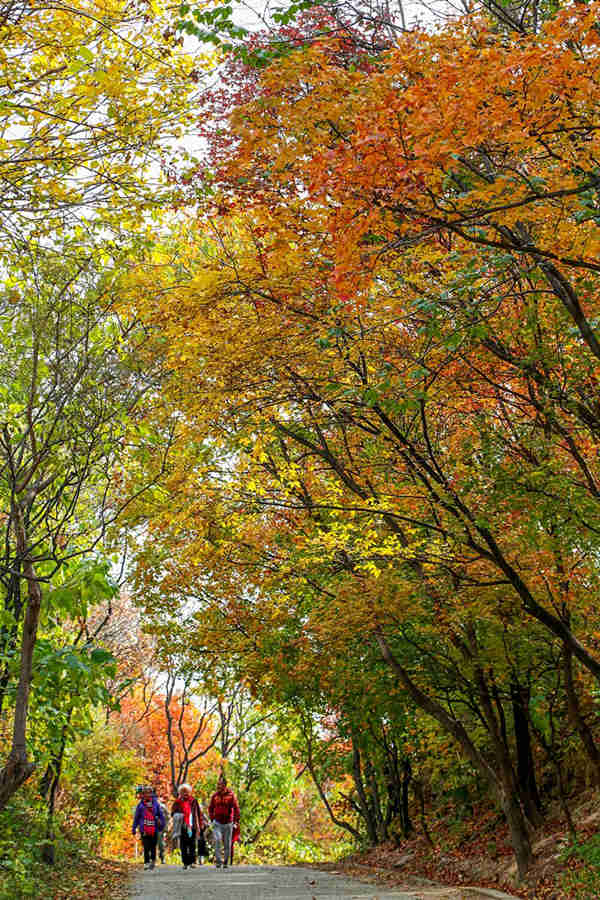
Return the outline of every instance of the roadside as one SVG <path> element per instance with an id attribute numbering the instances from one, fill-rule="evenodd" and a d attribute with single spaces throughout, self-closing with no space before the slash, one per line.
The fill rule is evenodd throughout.
<path id="1" fill-rule="evenodd" d="M 474 816 L 461 818 L 450 813 L 429 826 L 435 846 L 430 846 L 421 833 L 399 843 L 390 842 L 351 856 L 326 867 L 354 877 L 372 877 L 379 886 L 394 886 L 438 884 L 457 887 L 474 886 L 484 896 L 491 896 L 484 891 L 499 891 L 526 900 L 597 900 L 600 896 L 600 798 L 597 791 L 591 790 L 583 793 L 573 805 L 572 815 L 577 831 L 577 840 L 573 841 L 558 809 L 554 815 L 550 810 L 542 829 L 535 833 L 532 843 L 535 860 L 526 884 L 519 884 L 507 829 L 501 817 L 488 810 L 476 810 Z"/>
<path id="2" fill-rule="evenodd" d="M 65 860 L 54 868 L 45 868 L 45 883 L 43 887 L 43 896 L 56 900 L 109 900 L 126 900 L 130 895 L 131 878 L 135 868 L 127 863 L 107 859 L 78 857 L 70 860 Z"/>
<path id="3" fill-rule="evenodd" d="M 325 864 L 315 867 L 329 872 L 333 875 L 345 875 L 375 886 L 380 890 L 395 891 L 413 895 L 420 900 L 467 900 L 520 900 L 516 895 L 492 888 L 471 884 L 447 884 L 414 874 L 399 874 L 397 869 L 387 869 L 382 866 L 373 867 L 359 863 L 354 857 L 336 864 Z"/>

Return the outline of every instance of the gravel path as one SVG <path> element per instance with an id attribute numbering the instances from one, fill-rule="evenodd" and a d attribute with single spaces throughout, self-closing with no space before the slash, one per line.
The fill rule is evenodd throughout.
<path id="1" fill-rule="evenodd" d="M 166 865 L 151 871 L 140 870 L 133 883 L 132 900 L 224 900 L 335 900 L 339 898 L 353 898 L 357 900 L 377 900 L 384 897 L 390 900 L 475 900 L 486 895 L 466 890 L 428 887 L 424 888 L 388 888 L 373 885 L 332 873 L 297 867 L 269 866 L 234 866 L 227 870 L 217 869 L 208 865 L 185 871 L 180 866 Z"/>

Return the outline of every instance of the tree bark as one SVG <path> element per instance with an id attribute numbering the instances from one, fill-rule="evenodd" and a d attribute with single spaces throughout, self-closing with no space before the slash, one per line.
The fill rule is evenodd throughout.
<path id="1" fill-rule="evenodd" d="M 373 846 L 378 843 L 377 827 L 369 805 L 362 777 L 362 768 L 360 751 L 354 737 L 352 738 L 353 750 L 353 764 L 352 768 L 355 787 L 358 797 L 358 804 L 366 826 L 369 843 Z"/>
<path id="2" fill-rule="evenodd" d="M 401 811 L 403 832 L 405 838 L 409 837 L 413 830 L 413 826 L 410 819 L 409 808 L 409 786 L 412 779 L 412 769 L 409 760 L 406 758 L 403 762 L 402 789 Z"/>
<path id="3" fill-rule="evenodd" d="M 14 621 L 10 626 L 3 626 L 0 630 L 0 656 L 4 661 L 0 678 L 0 717 L 2 716 L 7 689 L 10 677 L 10 658 L 15 651 L 17 646 L 19 625 L 22 611 L 21 589 L 19 569 L 20 561 L 16 559 L 9 559 L 8 564 L 13 570 L 6 587 L 5 609 L 9 615 L 13 617 Z"/>
<path id="4" fill-rule="evenodd" d="M 45 838 L 42 847 L 42 858 L 48 865 L 53 865 L 55 861 L 54 824 L 54 816 L 56 801 L 62 770 L 68 735 L 68 728 L 72 718 L 73 706 L 69 710 L 67 720 L 62 729 L 60 746 L 58 752 L 54 754 L 53 758 L 49 764 L 40 785 L 40 793 L 47 798 L 47 814 Z"/>
<path id="5" fill-rule="evenodd" d="M 511 700 L 513 713 L 517 759 L 517 778 L 527 817 L 536 826 L 541 824 L 542 818 L 540 814 L 541 808 L 541 803 L 537 787 L 529 726 L 529 690 L 525 687 L 514 682 L 511 685 Z"/>
<path id="6" fill-rule="evenodd" d="M 376 843 L 379 843 L 387 839 L 387 830 L 382 811 L 378 785 L 374 766 L 369 759 L 365 767 L 365 774 L 371 799 L 370 807 L 372 819 L 375 827 L 376 835 Z"/>
<path id="7" fill-rule="evenodd" d="M 527 826 L 519 798 L 514 789 L 512 768 L 509 772 L 503 766 L 499 774 L 499 783 L 497 787 L 500 803 L 508 824 L 511 837 L 511 842 L 516 861 L 520 880 L 524 878 L 533 861 L 533 856 L 529 834 Z"/>
<path id="8" fill-rule="evenodd" d="M 413 779 L 413 787 L 419 806 L 420 821 L 423 834 L 429 846 L 433 848 L 434 844 L 429 831 L 425 815 L 425 799 L 423 785 L 420 779 Z"/>
<path id="9" fill-rule="evenodd" d="M 23 559 L 23 573 L 28 585 L 28 601 L 24 619 L 21 643 L 21 654 L 19 678 L 15 699 L 15 707 L 11 750 L 5 765 L 0 772 L 0 810 L 4 809 L 11 797 L 31 775 L 35 769 L 35 764 L 28 759 L 27 748 L 27 724 L 33 664 L 33 656 L 37 635 L 42 599 L 42 592 L 31 561 L 27 553 L 25 529 L 21 509 L 14 503 L 13 514 L 17 548 Z"/>
<path id="10" fill-rule="evenodd" d="M 581 740 L 587 756 L 592 766 L 594 786 L 600 784 L 600 754 L 592 732 L 582 713 L 574 681 L 572 652 L 569 647 L 564 645 L 564 670 L 568 712 L 569 717 Z"/>

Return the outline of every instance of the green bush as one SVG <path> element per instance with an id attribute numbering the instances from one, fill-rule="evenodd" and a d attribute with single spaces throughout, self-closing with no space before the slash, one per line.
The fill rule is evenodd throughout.
<path id="1" fill-rule="evenodd" d="M 16 900 L 16 898 L 32 898 L 38 896 L 44 881 L 43 870 L 45 866 L 42 862 L 40 849 L 45 835 L 45 816 L 28 791 L 19 791 L 0 814 L 0 900 Z"/>
<path id="2" fill-rule="evenodd" d="M 79 740 L 70 750 L 67 757 L 62 782 L 62 790 L 65 798 L 60 803 L 72 811 L 72 821 L 80 823 L 81 828 L 93 841 L 98 841 L 131 801 L 134 786 L 141 779 L 140 764 L 133 754 L 120 748 L 118 734 L 98 726 L 91 734 Z"/>
<path id="3" fill-rule="evenodd" d="M 109 730 L 98 727 L 96 731 L 78 741 L 68 750 L 54 822 L 55 871 L 60 874 L 61 869 L 73 869 L 91 853 L 96 857 L 100 839 L 131 800 L 133 787 L 139 780 L 139 764 L 131 753 L 120 750 L 117 736 Z M 19 900 L 28 898 L 47 897 L 48 867 L 40 855 L 46 839 L 47 813 L 45 802 L 37 792 L 37 780 L 33 780 L 15 794 L 9 804 L 0 814 L 0 900 Z"/>
<path id="4" fill-rule="evenodd" d="M 290 865 L 323 861 L 324 855 L 323 846 L 309 840 L 298 834 L 293 834 L 284 835 L 266 832 L 255 843 L 248 845 L 236 844 L 235 855 L 236 861 L 254 864 L 275 864 Z M 335 854 L 336 858 L 348 855 L 356 847 L 352 844 L 341 841 L 335 847 Z"/>

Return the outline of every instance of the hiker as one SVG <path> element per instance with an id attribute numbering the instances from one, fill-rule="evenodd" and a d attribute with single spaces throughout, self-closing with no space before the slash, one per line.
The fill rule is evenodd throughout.
<path id="1" fill-rule="evenodd" d="M 173 804 L 171 812 L 174 818 L 176 814 L 182 814 L 180 840 L 181 857 L 184 870 L 195 867 L 196 859 L 196 837 L 204 826 L 204 818 L 198 802 L 193 796 L 191 786 L 187 784 L 181 784 L 178 790 L 178 797 Z"/>
<path id="2" fill-rule="evenodd" d="M 200 811 L 202 820 L 202 824 L 198 833 L 197 840 L 197 846 L 198 862 L 201 866 L 205 857 L 208 862 L 209 852 L 208 842 L 209 830 L 209 824 L 204 811 L 203 805 L 198 801 Z"/>
<path id="3" fill-rule="evenodd" d="M 157 799 L 159 807 L 163 814 L 164 823 L 164 827 L 158 831 L 158 851 L 161 863 L 163 866 L 165 862 L 166 844 L 166 835 L 169 823 L 169 818 L 170 818 L 167 807 L 163 798 L 159 796 Z"/>
<path id="4" fill-rule="evenodd" d="M 236 796 L 231 789 L 227 787 L 227 781 L 225 775 L 221 773 L 217 785 L 217 789 L 210 801 L 208 813 L 212 824 L 216 867 L 227 867 L 231 858 L 232 836 L 234 825 L 239 825 L 240 811 Z M 221 854 L 221 844 L 223 849 L 223 862 Z"/>
<path id="5" fill-rule="evenodd" d="M 144 852 L 144 869 L 154 869 L 156 862 L 156 850 L 159 830 L 165 826 L 165 819 L 151 788 L 145 786 L 141 792 L 141 799 L 136 808 L 133 821 L 132 830 L 133 836 L 139 828 Z"/>
<path id="6" fill-rule="evenodd" d="M 241 835 L 239 822 L 235 822 L 233 828 L 231 846 L 230 860 L 230 864 L 233 865 L 234 857 L 234 851 L 235 843 L 240 840 Z"/>
<path id="7" fill-rule="evenodd" d="M 171 833 L 170 837 L 171 849 L 174 852 L 176 848 L 180 847 L 180 842 L 183 819 L 183 812 L 177 812 L 172 814 L 171 819 Z"/>

